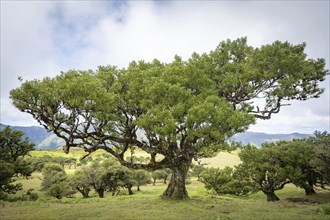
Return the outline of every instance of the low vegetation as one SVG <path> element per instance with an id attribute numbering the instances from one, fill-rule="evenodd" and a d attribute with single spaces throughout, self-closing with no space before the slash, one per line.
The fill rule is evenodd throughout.
<path id="1" fill-rule="evenodd" d="M 7 219 L 114 219 L 293 219 L 329 219 L 330 210 L 329 176 L 326 171 L 329 157 L 327 153 L 330 140 L 330 135 L 326 133 L 316 132 L 314 137 L 288 142 L 266 143 L 260 149 L 249 145 L 230 153 L 222 152 L 212 159 L 217 163 L 207 163 L 201 160 L 192 165 L 185 181 L 190 194 L 190 199 L 184 201 L 160 199 L 159 195 L 167 186 L 167 181 L 172 177 L 171 169 L 161 169 L 151 172 L 137 169 L 133 170 L 123 166 L 114 158 L 101 152 L 96 153 L 84 158 L 86 153 L 78 149 L 72 150 L 69 155 L 64 155 L 61 150 L 51 151 L 32 151 L 27 139 L 16 146 L 22 152 L 17 158 L 24 160 L 25 168 L 31 172 L 18 172 L 1 182 L 1 189 L 6 189 L 5 183 L 15 186 L 20 186 L 14 191 L 2 191 L 2 198 L 0 202 L 0 219 Z M 125 159 L 143 162 L 148 161 L 143 152 L 135 152 L 137 156 L 130 155 Z M 9 160 L 12 151 L 6 151 L 7 146 L 1 148 L 1 157 L 2 161 Z M 20 137 L 21 133 L 12 133 L 8 129 L 1 132 L 2 137 Z M 225 157 L 235 158 L 235 165 L 226 162 Z M 278 201 L 274 203 L 266 202 L 265 195 L 268 201 Z"/>

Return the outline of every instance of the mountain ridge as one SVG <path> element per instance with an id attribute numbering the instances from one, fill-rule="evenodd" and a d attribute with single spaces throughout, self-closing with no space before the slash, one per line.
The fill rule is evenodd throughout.
<path id="1" fill-rule="evenodd" d="M 62 139 L 58 138 L 54 133 L 48 132 L 45 128 L 36 126 L 9 126 L 14 130 L 20 130 L 24 132 L 23 138 L 28 137 L 31 143 L 35 143 L 35 149 L 39 150 L 48 149 L 56 149 L 63 146 L 65 143 Z M 240 142 L 244 145 L 248 144 L 252 144 L 258 147 L 260 147 L 262 143 L 267 142 L 273 142 L 281 140 L 288 141 L 295 139 L 299 139 L 306 138 L 313 135 L 311 134 L 303 134 L 295 132 L 288 134 L 270 134 L 262 132 L 255 132 L 247 131 L 247 132 L 235 134 L 230 140 L 234 140 L 235 141 Z M 8 125 L 0 124 L 0 131 Z"/>

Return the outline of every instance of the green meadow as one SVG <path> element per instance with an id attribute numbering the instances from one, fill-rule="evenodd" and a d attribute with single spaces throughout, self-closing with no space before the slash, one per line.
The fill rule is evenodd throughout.
<path id="1" fill-rule="evenodd" d="M 23 184 L 23 190 L 13 196 L 18 196 L 24 194 L 29 189 L 34 189 L 34 192 L 38 194 L 38 200 L 34 201 L 24 201 L 8 202 L 0 201 L 0 220 L 13 219 L 94 219 L 215 219 L 274 219 L 278 220 L 287 219 L 330 219 L 330 191 L 318 190 L 316 195 L 309 196 L 305 196 L 304 190 L 298 188 L 293 185 L 288 185 L 282 190 L 276 192 L 278 196 L 281 200 L 277 202 L 266 202 L 266 196 L 261 192 L 244 197 L 240 197 L 227 195 L 219 196 L 205 189 L 203 183 L 199 182 L 195 177 L 191 177 L 191 183 L 187 187 L 190 199 L 182 201 L 164 200 L 159 197 L 166 187 L 162 180 L 157 181 L 155 187 L 151 184 L 140 187 L 142 191 L 137 191 L 134 186 L 134 195 L 127 195 L 127 190 L 122 189 L 118 196 L 111 196 L 110 192 L 105 194 L 105 198 L 99 199 L 96 193 L 92 192 L 91 197 L 86 199 L 82 198 L 81 194 L 77 194 L 72 198 L 64 198 L 60 200 L 46 196 L 43 191 L 40 191 L 41 177 L 41 173 L 35 173 L 28 179 L 18 178 L 17 181 Z M 218 167 L 233 166 L 241 162 L 236 153 L 228 153 L 222 152 L 215 157 L 202 160 L 209 167 Z M 51 151 L 35 151 L 31 152 L 32 157 L 37 157 L 47 155 L 56 157 L 61 156 L 65 156 L 78 158 L 85 154 L 83 151 L 73 149 L 68 155 L 64 154 L 61 150 Z M 76 169 L 68 169 L 66 166 L 66 171 L 70 176 Z M 104 152 L 96 152 L 93 156 L 94 157 Z M 299 198 L 299 202 L 291 200 Z M 140 157 L 144 153 L 140 152 Z"/>

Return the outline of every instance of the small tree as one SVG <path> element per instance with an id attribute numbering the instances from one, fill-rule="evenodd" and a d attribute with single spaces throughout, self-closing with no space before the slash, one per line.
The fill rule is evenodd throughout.
<path id="1" fill-rule="evenodd" d="M 13 176 L 20 174 L 26 177 L 30 176 L 33 170 L 28 161 L 23 158 L 28 155 L 29 151 L 33 150 L 34 145 L 30 143 L 28 138 L 22 141 L 23 132 L 18 130 L 12 130 L 9 126 L 0 131 L 0 199 L 4 199 L 8 194 L 13 194 L 22 189 L 21 184 L 13 184 L 14 181 Z"/>
<path id="2" fill-rule="evenodd" d="M 137 185 L 135 177 L 134 171 L 131 170 L 126 167 L 120 166 L 119 177 L 120 181 L 120 185 L 125 188 L 127 188 L 128 192 L 129 195 L 133 195 L 132 187 L 136 185 Z"/>
<path id="3" fill-rule="evenodd" d="M 208 190 L 212 190 L 221 195 L 222 194 L 231 194 L 239 196 L 240 195 L 246 195 L 254 190 L 252 188 L 249 182 L 244 180 L 240 178 L 238 174 L 236 174 L 234 169 L 230 167 L 225 167 L 224 169 L 214 168 L 210 168 L 204 169 L 204 171 L 200 174 L 201 178 L 201 182 L 205 183 L 205 188 Z"/>
<path id="4" fill-rule="evenodd" d="M 88 198 L 89 197 L 89 193 L 91 189 L 91 187 L 87 178 L 87 175 L 85 175 L 84 168 L 80 169 L 82 170 L 76 170 L 76 171 L 70 180 L 70 182 L 69 183 L 72 188 L 80 192 L 84 198 Z"/>
<path id="5" fill-rule="evenodd" d="M 278 190 L 283 189 L 286 184 L 290 183 L 289 176 L 289 172 L 292 168 L 288 167 L 284 167 L 279 164 L 279 156 L 283 153 L 277 148 L 273 146 L 276 146 L 272 143 L 264 143 L 260 149 L 256 148 L 255 146 L 249 145 L 245 146 L 240 153 L 239 156 L 242 162 L 243 163 L 235 167 L 238 171 L 241 177 L 244 176 L 246 180 L 251 180 L 251 186 L 257 190 L 261 190 L 267 197 L 267 201 L 277 201 L 280 199 L 276 196 L 275 191 Z"/>
<path id="6" fill-rule="evenodd" d="M 166 169 L 162 169 L 163 173 L 163 177 L 162 177 L 164 181 L 164 184 L 167 184 L 167 180 L 172 174 L 172 170 L 168 168 L 164 168 Z"/>
<path id="7" fill-rule="evenodd" d="M 326 132 L 315 131 L 314 133 L 315 137 L 312 137 L 307 140 L 308 143 L 313 144 L 314 148 L 314 154 L 315 156 L 311 162 L 311 164 L 315 169 L 317 172 L 321 174 L 324 181 L 326 185 L 330 185 L 330 135 L 329 133 L 325 131 Z"/>
<path id="8" fill-rule="evenodd" d="M 97 193 L 99 197 L 100 198 L 104 198 L 104 193 L 107 189 L 108 187 L 108 183 L 107 170 L 102 166 L 101 166 L 99 162 L 94 162 L 90 165 L 86 166 L 82 168 L 82 172 L 83 170 L 85 177 L 86 175 L 87 183 L 91 186 L 92 186 Z"/>
<path id="9" fill-rule="evenodd" d="M 321 173 L 316 170 L 312 163 L 312 162 L 316 156 L 315 153 L 315 146 L 306 139 L 299 140 L 295 140 L 288 142 L 283 142 L 283 141 L 275 143 L 273 147 L 277 148 L 280 153 L 277 158 L 279 158 L 277 163 L 285 169 L 286 169 L 288 173 L 288 177 L 293 184 L 305 190 L 306 195 L 308 195 L 316 193 L 314 189 L 315 186 L 319 186 L 324 187 L 326 182 Z"/>
<path id="10" fill-rule="evenodd" d="M 60 199 L 63 197 L 69 197 L 76 193 L 70 187 L 68 181 L 67 183 L 68 178 L 61 164 L 55 163 L 49 163 L 44 166 L 42 173 L 43 178 L 42 180 L 41 187 L 42 185 L 42 190 L 45 190 L 47 194 L 54 197 L 58 199 Z"/>
<path id="11" fill-rule="evenodd" d="M 229 167 L 226 167 L 222 170 L 218 168 L 210 168 L 205 170 L 201 175 L 201 181 L 205 184 L 205 188 L 209 190 L 213 190 L 218 194 L 225 194 L 224 189 L 223 191 L 223 186 L 230 182 L 232 179 L 232 175 L 233 169 Z"/>
<path id="12" fill-rule="evenodd" d="M 59 164 L 53 163 L 49 163 L 45 165 L 42 172 L 43 179 L 42 180 L 41 187 L 42 185 L 42 190 L 46 190 L 50 188 L 53 184 L 55 184 L 63 182 L 67 180 L 67 175 L 64 170 L 62 166 Z"/>
<path id="13" fill-rule="evenodd" d="M 161 170 L 157 170 L 153 171 L 151 176 L 152 176 L 153 181 L 153 185 L 155 185 L 157 179 L 162 179 L 163 177 L 163 171 Z"/>
<path id="14" fill-rule="evenodd" d="M 51 185 L 47 190 L 47 194 L 58 199 L 60 199 L 64 197 L 70 197 L 75 194 L 75 191 L 71 190 L 67 182 L 59 182 Z"/>
<path id="15" fill-rule="evenodd" d="M 150 173 L 144 170 L 138 170 L 134 171 L 134 177 L 137 188 L 137 191 L 140 191 L 140 186 L 145 185 L 149 183 L 150 183 L 151 179 L 151 177 Z"/>

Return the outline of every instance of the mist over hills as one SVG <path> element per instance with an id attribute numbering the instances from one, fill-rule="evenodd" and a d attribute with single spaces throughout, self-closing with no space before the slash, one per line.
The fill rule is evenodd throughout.
<path id="1" fill-rule="evenodd" d="M 9 126 L 14 130 L 20 130 L 24 132 L 23 138 L 28 137 L 30 141 L 35 144 L 35 149 L 39 150 L 44 149 L 56 149 L 63 146 L 66 143 L 62 139 L 58 138 L 55 134 L 51 132 L 47 132 L 43 127 L 33 126 L 28 127 L 18 126 Z M 270 134 L 258 132 L 246 132 L 244 133 L 240 133 L 235 135 L 230 139 L 232 140 L 240 142 L 244 145 L 248 144 L 252 144 L 258 147 L 260 147 L 262 143 L 267 142 L 273 142 L 281 140 L 289 141 L 295 139 L 299 139 L 308 137 L 313 134 L 290 133 L 292 134 Z M 0 131 L 8 125 L 0 124 Z"/>

